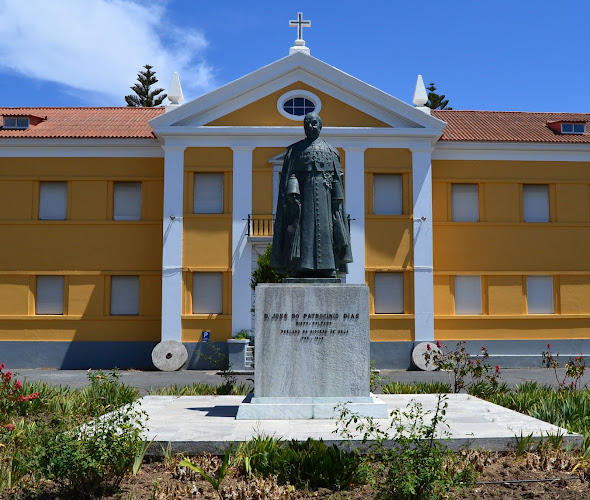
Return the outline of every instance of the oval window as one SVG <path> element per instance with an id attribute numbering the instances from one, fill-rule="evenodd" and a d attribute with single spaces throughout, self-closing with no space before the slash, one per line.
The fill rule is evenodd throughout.
<path id="1" fill-rule="evenodd" d="M 305 90 L 293 90 L 282 95 L 277 102 L 277 108 L 280 113 L 288 119 L 302 121 L 304 117 L 307 113 L 314 112 L 319 113 L 321 107 L 321 103 L 318 97 L 310 92 Z"/>
<path id="2" fill-rule="evenodd" d="M 310 112 L 313 112 L 315 109 L 315 104 L 310 100 L 303 97 L 295 97 L 288 100 L 284 102 L 283 107 L 284 111 L 292 115 L 299 116 L 303 116 Z"/>

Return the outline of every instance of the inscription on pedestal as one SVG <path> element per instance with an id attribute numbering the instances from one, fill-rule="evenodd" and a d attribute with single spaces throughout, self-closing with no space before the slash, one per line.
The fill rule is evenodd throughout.
<path id="1" fill-rule="evenodd" d="M 369 397 L 369 340 L 368 289 L 365 285 L 337 284 L 267 284 L 256 287 L 256 334 L 255 397 Z"/>

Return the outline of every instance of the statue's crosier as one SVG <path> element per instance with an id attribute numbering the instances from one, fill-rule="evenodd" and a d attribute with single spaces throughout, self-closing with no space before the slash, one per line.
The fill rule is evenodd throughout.
<path id="1" fill-rule="evenodd" d="M 352 262 L 349 228 L 344 203 L 343 174 L 338 151 L 319 137 L 322 126 L 321 118 L 316 113 L 308 113 L 304 118 L 304 127 L 306 138 L 289 146 L 286 153 L 281 175 L 274 228 L 271 264 L 281 272 L 300 278 L 322 278 L 335 277 L 337 273 L 347 273 L 347 263 Z"/>

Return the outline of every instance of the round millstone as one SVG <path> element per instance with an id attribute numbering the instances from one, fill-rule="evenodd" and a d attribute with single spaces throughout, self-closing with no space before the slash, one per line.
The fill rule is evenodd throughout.
<path id="1" fill-rule="evenodd" d="M 432 358 L 428 363 L 425 359 L 425 353 L 429 350 L 428 345 L 431 353 L 438 352 L 441 350 L 437 347 L 435 342 L 423 342 L 416 345 L 412 352 L 412 361 L 415 367 L 420 370 L 425 371 L 433 371 L 437 369 L 432 362 Z"/>
<path id="2" fill-rule="evenodd" d="M 182 368 L 188 359 L 188 354 L 186 348 L 181 342 L 173 340 L 167 340 L 161 342 L 156 345 L 152 352 L 152 362 L 156 368 L 162 371 L 176 371 Z"/>

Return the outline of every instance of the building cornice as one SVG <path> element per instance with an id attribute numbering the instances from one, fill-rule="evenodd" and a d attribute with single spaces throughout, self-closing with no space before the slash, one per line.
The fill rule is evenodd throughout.
<path id="1" fill-rule="evenodd" d="M 158 139 L 63 139 L 55 138 L 33 139 L 7 139 L 0 139 L 0 157 L 141 157 L 145 158 L 154 157 L 164 157 L 164 152 Z"/>
<path id="2" fill-rule="evenodd" d="M 433 160 L 479 160 L 502 161 L 579 161 L 583 162 L 590 161 L 590 144 L 568 143 L 531 143 L 495 142 L 439 141 L 435 146 L 432 156 Z"/>

